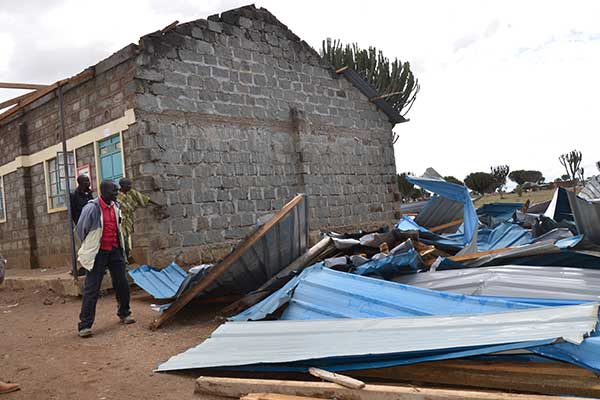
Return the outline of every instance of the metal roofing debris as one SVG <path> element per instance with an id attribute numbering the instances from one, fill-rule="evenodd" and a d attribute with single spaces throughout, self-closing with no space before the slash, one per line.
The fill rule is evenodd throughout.
<path id="1" fill-rule="evenodd" d="M 430 272 L 399 276 L 394 281 L 422 288 L 447 292 L 481 296 L 493 296 L 519 298 L 557 299 L 600 301 L 600 271 L 591 269 L 560 267 L 506 265 L 500 266 Z"/>
<path id="2" fill-rule="evenodd" d="M 285 319 L 312 319 L 408 316 L 466 314 L 529 308 L 529 305 L 493 299 L 485 300 L 462 295 L 442 293 L 378 279 L 370 278 L 327 269 L 321 263 L 307 269 L 300 275 L 266 299 L 232 318 L 233 321 L 260 320 L 273 313 L 283 305 L 290 302 L 280 318 Z"/>
<path id="3" fill-rule="evenodd" d="M 598 320 L 598 304 L 584 304 L 582 305 L 541 308 L 487 314 L 422 317 L 368 318 L 325 320 L 243 322 L 228 322 L 221 326 L 203 343 L 179 355 L 174 356 L 158 367 L 157 371 L 165 371 L 198 368 L 211 368 L 259 365 L 286 368 L 285 363 L 301 362 L 330 361 L 331 370 L 354 369 L 356 365 L 344 363 L 344 358 L 364 359 L 368 362 L 378 356 L 413 357 L 420 355 L 469 349 L 475 352 L 479 349 L 502 345 L 526 347 L 530 343 L 542 341 L 553 341 L 560 338 L 576 344 L 595 328 Z"/>
<path id="4" fill-rule="evenodd" d="M 162 270 L 156 269 L 147 265 L 143 265 L 135 269 L 128 272 L 131 277 L 138 286 L 157 299 L 170 299 L 175 297 L 179 288 L 186 278 L 187 274 L 184 270 L 175 263 L 172 263 Z"/>
<path id="5" fill-rule="evenodd" d="M 535 213 L 540 214 L 545 212 L 551 202 L 551 200 L 547 200 L 532 205 L 528 208 L 526 212 L 528 213 L 537 214 Z"/>
<path id="6" fill-rule="evenodd" d="M 568 198 L 570 207 L 579 233 L 584 235 L 586 239 L 596 244 L 600 244 L 600 203 L 593 203 L 578 197 L 574 192 L 566 191 Z"/>
<path id="7" fill-rule="evenodd" d="M 600 175 L 596 175 L 588 179 L 588 180 L 585 184 L 583 189 L 578 193 L 579 197 L 589 201 L 600 200 Z"/>
<path id="8" fill-rule="evenodd" d="M 370 99 L 376 98 L 380 96 L 376 89 L 371 86 L 368 81 L 363 78 L 356 71 L 348 67 L 347 68 L 343 68 L 337 71 L 338 73 L 343 75 L 349 81 L 362 93 Z M 393 124 L 407 122 L 408 120 L 395 110 L 390 103 L 389 103 L 384 99 L 380 98 L 371 101 L 384 113 Z"/>
<path id="9" fill-rule="evenodd" d="M 463 202 L 459 201 L 451 200 L 445 197 L 439 196 L 434 196 L 429 200 L 427 204 L 415 218 L 414 221 L 421 226 L 427 228 L 433 228 L 463 218 Z M 450 232 L 455 233 L 459 225 L 455 225 L 437 233 Z"/>
<path id="10" fill-rule="evenodd" d="M 466 187 L 441 180 L 425 178 L 419 178 L 408 176 L 405 178 L 410 182 L 425 189 L 444 197 L 450 200 L 462 202 L 463 203 L 464 223 L 464 244 L 470 244 L 476 232 L 478 222 L 476 212 L 468 190 Z"/>
<path id="11" fill-rule="evenodd" d="M 425 206 L 428 202 L 428 200 L 423 200 L 425 201 L 420 201 L 408 203 L 404 203 L 400 205 L 400 212 L 405 213 L 419 213 Z"/>
<path id="12" fill-rule="evenodd" d="M 557 222 L 564 220 L 573 220 L 572 213 L 567 192 L 564 188 L 558 188 L 555 192 L 552 199 L 544 213 L 545 216 L 550 218 Z"/>
<path id="13" fill-rule="evenodd" d="M 363 263 L 352 272 L 359 275 L 379 276 L 385 279 L 389 279 L 400 274 L 415 272 L 422 268 L 424 264 L 419 254 L 416 250 L 411 248 L 404 252 L 400 253 L 391 254 L 385 257 L 370 260 Z"/>
<path id="14" fill-rule="evenodd" d="M 214 266 L 197 282 L 179 296 L 167 311 L 162 314 L 155 322 L 153 326 L 158 327 L 195 297 L 201 294 L 221 295 L 226 294 L 245 294 L 258 288 L 299 257 L 306 252 L 308 241 L 308 206 L 306 196 L 301 194 L 286 204 L 281 210 L 243 241 L 227 256 L 220 262 Z"/>
<path id="15" fill-rule="evenodd" d="M 518 209 L 520 209 L 525 205 L 522 203 L 487 203 L 477 209 L 477 214 L 481 222 L 489 226 L 494 226 L 500 223 L 510 220 Z"/>

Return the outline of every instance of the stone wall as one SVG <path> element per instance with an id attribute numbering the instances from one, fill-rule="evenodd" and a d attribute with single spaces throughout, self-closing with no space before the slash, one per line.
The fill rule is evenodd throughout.
<path id="1" fill-rule="evenodd" d="M 155 201 L 168 205 L 169 218 L 158 223 L 150 210 L 140 213 L 137 234 L 133 237 L 136 257 L 160 267 L 175 259 L 186 264 L 212 261 L 250 232 L 257 218 L 279 208 L 299 191 L 309 195 L 311 229 L 352 229 L 392 222 L 395 217 L 395 167 L 390 123 L 385 115 L 349 82 L 321 60 L 318 54 L 266 11 L 249 6 L 179 26 L 166 34 L 159 32 L 143 37 L 140 42 L 141 52 L 136 61 L 136 112 L 139 122 L 128 133 L 128 140 L 137 145 L 129 166 L 137 186 L 152 196 Z"/>
<path id="2" fill-rule="evenodd" d="M 4 175 L 7 221 L 0 224 L 0 251 L 8 260 L 8 268 L 46 268 L 70 266 L 70 254 L 68 240 L 67 211 L 49 212 L 46 199 L 46 187 L 43 161 L 27 167 L 23 167 Z M 64 89 L 65 118 L 67 139 L 75 136 L 123 116 L 125 110 L 133 108 L 133 98 L 134 94 L 132 45 L 94 66 L 96 76 L 76 85 L 67 85 Z M 0 122 L 0 166 L 9 163 L 19 156 L 32 155 L 60 142 L 58 99 L 54 92 L 28 105 L 20 112 Z M 77 165 L 95 164 L 92 143 L 76 150 Z"/>

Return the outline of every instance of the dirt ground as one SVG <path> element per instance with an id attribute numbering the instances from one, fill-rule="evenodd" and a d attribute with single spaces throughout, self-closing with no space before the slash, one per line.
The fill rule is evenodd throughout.
<path id="1" fill-rule="evenodd" d="M 153 299 L 141 290 L 132 288 L 132 311 L 138 323 L 126 326 L 119 324 L 116 315 L 116 302 L 112 294 L 101 297 L 98 303 L 93 337 L 84 339 L 77 337 L 76 328 L 81 299 L 58 297 L 50 291 L 11 291 L 0 288 L 0 380 L 15 382 L 22 386 L 20 391 L 0 396 L 1 400 L 34 399 L 96 399 L 100 400 L 121 399 L 199 399 L 193 395 L 195 374 L 152 373 L 153 369 L 158 363 L 199 343 L 208 336 L 220 323 L 212 317 L 221 306 L 199 306 L 186 308 L 173 320 L 157 331 L 151 331 L 148 326 L 158 313 L 149 309 Z"/>

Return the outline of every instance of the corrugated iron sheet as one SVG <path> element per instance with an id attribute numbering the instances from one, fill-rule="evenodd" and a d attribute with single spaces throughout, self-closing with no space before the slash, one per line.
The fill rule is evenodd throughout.
<path id="1" fill-rule="evenodd" d="M 215 282 L 202 291 L 198 296 L 221 296 L 237 294 L 245 294 L 255 290 L 305 252 L 307 248 L 309 231 L 308 222 L 308 206 L 306 196 L 303 196 L 300 202 L 286 215 L 257 241 L 242 253 L 240 257 L 222 273 L 218 277 Z M 186 279 L 187 273 L 173 263 L 161 271 L 146 266 L 130 271 L 130 275 L 140 287 L 158 299 L 172 298 L 201 281 L 208 273 L 191 276 Z M 245 241 L 241 241 L 240 247 L 244 245 Z"/>
<path id="2" fill-rule="evenodd" d="M 571 210 L 579 233 L 584 235 L 586 239 L 596 244 L 600 244 L 600 203 L 593 203 L 580 198 L 574 193 L 570 191 L 565 191 L 568 197 Z"/>
<path id="3" fill-rule="evenodd" d="M 589 201 L 600 200 L 600 175 L 596 175 L 598 176 L 591 177 L 586 183 L 583 189 L 577 194 L 582 198 Z"/>
<path id="4" fill-rule="evenodd" d="M 374 279 L 324 268 L 321 263 L 307 269 L 292 281 L 268 298 L 231 319 L 237 321 L 262 319 L 274 312 L 285 303 L 289 303 L 280 319 L 313 319 L 382 317 L 473 314 L 488 312 L 495 312 L 513 309 L 527 309 L 530 305 L 494 299 L 484 299 L 424 289 L 378 279 Z"/>
<path id="5" fill-rule="evenodd" d="M 186 278 L 188 273 L 176 264 L 174 262 L 160 271 L 147 265 L 143 265 L 133 270 L 129 270 L 129 274 L 137 285 L 156 299 L 170 299 L 176 297 L 179 288 Z"/>
<path id="6" fill-rule="evenodd" d="M 600 301 L 600 271 L 591 269 L 559 267 L 507 265 L 503 266 L 430 272 L 400 276 L 394 279 L 397 282 L 428 289 L 462 294 L 482 296 L 494 296 L 520 298 L 558 299 Z"/>
<path id="7" fill-rule="evenodd" d="M 530 344 L 561 339 L 580 344 L 585 335 L 596 328 L 598 307 L 595 303 L 582 305 L 532 309 L 488 314 L 435 317 L 321 320 L 245 322 L 228 322 L 221 326 L 203 343 L 179 355 L 173 357 L 158 367 L 158 371 L 165 371 L 198 368 L 209 368 L 251 366 L 268 366 L 286 368 L 285 364 L 302 362 L 314 365 L 315 361 L 331 361 L 332 370 L 351 369 L 357 365 L 344 364 L 344 358 L 351 358 L 368 360 L 380 356 L 392 356 L 402 358 L 468 349 L 489 352 L 490 346 L 515 344 L 519 347 L 526 347 Z"/>
<path id="8" fill-rule="evenodd" d="M 463 218 L 463 203 L 459 201 L 454 201 L 441 196 L 432 197 L 414 220 L 418 224 L 426 228 L 432 228 Z M 453 233 L 457 231 L 459 224 L 441 231 L 437 233 Z"/>

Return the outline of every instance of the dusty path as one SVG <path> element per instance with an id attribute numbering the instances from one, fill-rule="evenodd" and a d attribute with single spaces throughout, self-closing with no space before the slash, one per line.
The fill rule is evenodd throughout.
<path id="1" fill-rule="evenodd" d="M 157 314 L 148 307 L 154 301 L 139 289 L 132 292 L 132 311 L 138 322 L 128 326 L 119 325 L 116 315 L 116 303 L 112 295 L 104 296 L 99 300 L 93 337 L 85 339 L 78 338 L 75 330 L 80 304 L 80 300 L 72 298 L 62 299 L 50 292 L 10 291 L 0 288 L 0 379 L 21 383 L 21 391 L 0 396 L 0 400 L 35 399 L 97 399 L 101 400 L 122 399 L 199 399 L 193 395 L 194 375 L 184 375 L 153 373 L 152 369 L 160 362 L 199 343 L 220 324 L 212 318 L 217 307 L 196 307 L 184 310 L 176 319 L 159 330 L 154 332 L 147 327 Z"/>

